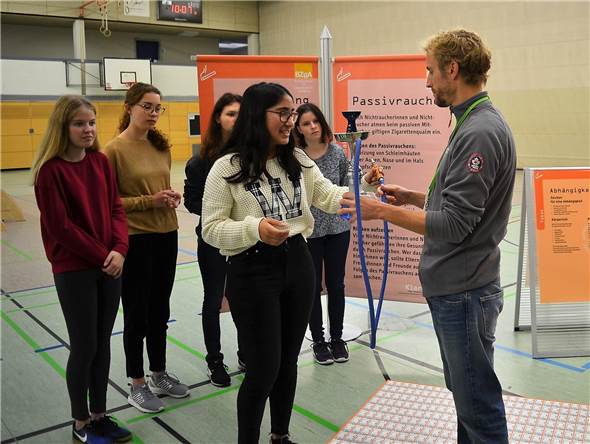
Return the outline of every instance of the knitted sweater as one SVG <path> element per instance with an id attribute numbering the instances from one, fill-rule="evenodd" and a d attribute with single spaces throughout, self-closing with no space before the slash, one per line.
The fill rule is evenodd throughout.
<path id="1" fill-rule="evenodd" d="M 78 162 L 70 162 L 58 157 L 51 159 L 41 167 L 34 189 L 40 213 L 41 230 L 44 247 L 54 273 L 77 271 L 102 267 L 107 256 L 112 249 L 126 256 L 128 248 L 127 222 L 118 194 L 114 175 L 106 157 L 101 153 L 87 150 L 84 159 Z"/>
<path id="2" fill-rule="evenodd" d="M 127 216 L 130 235 L 145 233 L 165 233 L 179 229 L 175 209 L 166 207 L 154 207 L 152 197 L 157 192 L 171 188 L 170 181 L 171 156 L 170 151 L 158 151 L 148 140 L 136 141 L 129 141 L 118 136 L 106 145 L 105 152 L 116 174 L 118 187 L 122 202 Z"/>
<path id="3" fill-rule="evenodd" d="M 312 205 L 328 213 L 335 213 L 340 207 L 339 201 L 348 188 L 335 185 L 328 179 L 324 177 L 315 163 L 300 149 L 296 148 L 294 152 L 302 167 L 301 177 L 294 181 L 290 180 L 276 158 L 267 160 L 266 168 L 271 177 L 270 181 L 262 177 L 252 184 L 238 183 L 230 183 L 225 179 L 240 170 L 238 157 L 231 161 L 233 154 L 224 155 L 214 164 L 206 180 L 202 211 L 202 227 L 203 237 L 206 242 L 220 249 L 222 255 L 231 256 L 241 253 L 261 240 L 258 228 L 262 219 L 266 217 L 287 221 L 290 228 L 290 236 L 301 234 L 306 238 L 313 232 L 314 220 L 310 209 Z"/>

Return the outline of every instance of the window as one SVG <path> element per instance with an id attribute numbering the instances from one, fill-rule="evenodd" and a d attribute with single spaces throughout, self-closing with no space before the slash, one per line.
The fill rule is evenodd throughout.
<path id="1" fill-rule="evenodd" d="M 160 43 L 157 41 L 152 41 L 136 40 L 136 59 L 149 59 L 153 62 L 159 60 L 160 47 Z"/>

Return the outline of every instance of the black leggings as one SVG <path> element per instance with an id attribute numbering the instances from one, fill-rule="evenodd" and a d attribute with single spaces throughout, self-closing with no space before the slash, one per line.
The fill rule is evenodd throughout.
<path id="1" fill-rule="evenodd" d="M 167 232 L 129 235 L 129 247 L 122 278 L 122 301 L 124 312 L 124 342 L 127 376 L 138 380 L 144 376 L 143 360 L 143 347 L 145 338 L 150 371 L 157 372 L 166 370 L 166 337 L 167 325 L 170 315 L 170 307 L 169 303 L 175 276 L 178 245 L 178 231 Z"/>
<path id="2" fill-rule="evenodd" d="M 329 325 L 331 340 L 341 339 L 342 334 L 345 305 L 344 281 L 347 255 L 350 238 L 350 230 L 337 234 L 308 239 L 308 243 L 314 263 L 316 278 L 316 284 L 313 307 L 309 324 L 313 342 L 324 342 L 324 335 L 321 299 L 322 271 L 325 270 L 325 281 L 327 292 Z"/>
<path id="3" fill-rule="evenodd" d="M 66 379 L 71 406 L 72 418 L 83 421 L 89 418 L 88 398 L 91 413 L 102 413 L 106 411 L 106 396 L 110 363 L 110 339 L 119 304 L 121 291 L 121 280 L 111 278 L 98 269 L 67 272 L 54 274 L 54 279 L 60 304 L 66 322 L 70 344 L 70 352 L 67 364 Z"/>
<path id="4" fill-rule="evenodd" d="M 245 378 L 238 393 L 238 443 L 258 443 L 261 423 L 267 398 L 270 398 L 271 424 L 271 433 L 288 434 L 297 381 L 297 362 L 311 310 L 314 285 L 314 272 L 312 259 L 305 241 L 300 234 L 290 238 L 277 248 L 260 242 L 245 252 L 229 258 L 226 291 L 233 317 L 237 325 L 241 348 L 247 364 Z"/>
<path id="5" fill-rule="evenodd" d="M 201 273 L 204 295 L 202 309 L 202 326 L 205 344 L 207 352 L 207 362 L 210 363 L 217 361 L 222 357 L 221 351 L 220 330 L 220 310 L 224 292 L 226 272 L 227 265 L 225 256 L 221 256 L 218 249 L 208 244 L 199 237 L 197 247 L 197 251 L 198 265 Z"/>

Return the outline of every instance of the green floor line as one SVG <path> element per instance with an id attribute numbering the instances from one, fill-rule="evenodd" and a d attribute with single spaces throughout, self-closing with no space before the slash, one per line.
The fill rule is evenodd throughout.
<path id="1" fill-rule="evenodd" d="M 136 432 L 133 432 L 131 442 L 137 444 L 145 444 L 136 434 Z M 113 415 L 110 415 L 113 420 L 119 424 L 119 426 L 125 427 L 126 426 L 126 422 L 120 419 Z"/>
<path id="2" fill-rule="evenodd" d="M 200 277 L 201 276 L 194 274 L 196 275 L 181 278 L 175 279 L 175 282 L 185 281 L 187 280 L 196 279 Z"/>
<path id="3" fill-rule="evenodd" d="M 33 350 L 37 350 L 41 347 L 21 328 L 2 310 L 0 310 L 0 313 L 3 319 Z M 65 380 L 66 378 L 66 372 L 47 352 L 41 352 L 36 354 L 40 355 L 61 377 Z"/>
<path id="4" fill-rule="evenodd" d="M 201 402 L 205 400 L 213 398 L 235 390 L 239 389 L 240 385 L 241 384 L 237 384 L 226 389 L 219 390 L 215 392 L 202 396 L 198 398 L 188 400 L 171 406 L 167 406 L 164 411 L 160 414 L 144 414 L 128 419 L 127 422 L 129 424 L 135 423 L 140 421 L 164 414 L 181 408 Z"/>
<path id="5" fill-rule="evenodd" d="M 178 265 L 176 268 L 178 270 L 180 270 L 189 268 L 193 268 L 195 267 L 195 263 L 191 263 L 189 264 Z"/>
<path id="6" fill-rule="evenodd" d="M 214 398 L 239 389 L 241 384 L 236 384 L 226 389 L 220 390 L 200 397 L 176 404 L 172 406 L 167 406 L 165 410 L 161 413 L 166 413 L 198 403 L 209 399 Z M 340 427 L 312 412 L 294 403 L 293 409 L 294 411 L 323 426 L 334 432 L 338 431 Z M 154 414 L 143 414 L 126 420 L 127 424 L 131 424 L 160 415 Z"/>
<path id="7" fill-rule="evenodd" d="M 178 347 L 203 360 L 207 359 L 206 358 L 205 355 L 193 349 L 179 340 L 169 335 L 167 335 L 167 340 Z"/>
<path id="8" fill-rule="evenodd" d="M 59 301 L 55 302 L 54 302 L 43 304 L 34 305 L 26 307 L 18 308 L 6 311 L 6 313 L 10 313 L 28 310 L 46 307 L 51 306 L 59 305 Z"/>
<path id="9" fill-rule="evenodd" d="M 340 427 L 323 418 L 308 410 L 294 403 L 293 407 L 293 411 L 294 411 L 306 417 L 314 422 L 325 427 L 334 432 L 339 431 Z"/>
<path id="10" fill-rule="evenodd" d="M 33 259 L 31 256 L 25 253 L 17 248 L 9 242 L 1 238 L 0 242 L 7 247 L 14 251 L 15 253 L 24 258 L 28 261 L 32 261 Z"/>
<path id="11" fill-rule="evenodd" d="M 515 296 L 516 294 L 516 292 L 511 292 L 509 293 L 504 295 L 504 299 L 507 299 Z"/>

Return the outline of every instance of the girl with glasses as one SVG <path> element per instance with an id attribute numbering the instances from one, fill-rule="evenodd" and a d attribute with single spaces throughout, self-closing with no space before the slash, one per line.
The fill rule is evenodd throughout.
<path id="1" fill-rule="evenodd" d="M 220 254 L 219 249 L 205 242 L 202 235 L 202 202 L 206 178 L 213 164 L 220 154 L 223 145 L 227 142 L 239 113 L 242 96 L 230 93 L 225 93 L 217 101 L 214 106 L 208 128 L 204 138 L 200 153 L 194 156 L 188 161 L 185 169 L 186 177 L 184 191 L 184 205 L 191 212 L 201 217 L 196 228 L 198 265 L 200 269 L 204 292 L 202 311 L 202 325 L 205 344 L 207 352 L 206 360 L 208 367 L 208 375 L 212 384 L 219 387 L 226 387 L 231 385 L 231 380 L 223 361 L 224 356 L 221 352 L 220 331 L 220 311 L 224 293 L 226 270 L 226 258 Z M 245 364 L 238 350 L 238 367 L 244 371 Z"/>
<path id="2" fill-rule="evenodd" d="M 128 248 L 126 217 L 117 192 L 116 179 L 106 157 L 100 152 L 96 132 L 96 109 L 90 102 L 80 96 L 64 96 L 58 100 L 48 122 L 48 126 L 32 168 L 36 200 L 40 211 L 41 233 L 47 257 L 51 263 L 59 301 L 66 322 L 70 343 L 70 352 L 67 365 L 66 380 L 74 422 L 72 433 L 73 441 L 100 444 L 129 441 L 132 437 L 129 431 L 120 427 L 105 413 L 110 357 L 110 340 L 121 294 L 121 275 Z"/>
<path id="3" fill-rule="evenodd" d="M 202 224 L 204 241 L 220 249 L 221 254 L 228 256 L 226 292 L 232 314 L 237 326 L 241 349 L 246 359 L 246 374 L 238 395 L 238 443 L 257 443 L 267 397 L 270 401 L 272 443 L 290 443 L 289 427 L 297 380 L 297 361 L 312 306 L 315 274 L 312 259 L 305 240 L 313 231 L 314 221 L 310 208 L 312 204 L 332 214 L 339 209 L 339 198 L 349 189 L 335 185 L 323 176 L 315 164 L 302 150 L 295 148 L 292 131 L 296 117 L 293 96 L 281 84 L 259 83 L 249 87 L 244 93 L 239 115 L 231 135 L 223 150 L 225 154 L 216 161 L 207 177 L 203 199 Z"/>
<path id="4" fill-rule="evenodd" d="M 342 363 L 348 361 L 349 355 L 347 346 L 342 337 L 345 303 L 344 282 L 346 261 L 350 238 L 350 223 L 337 215 L 329 214 L 317 208 L 311 208 L 315 221 L 314 230 L 307 240 L 314 263 L 315 277 L 314 301 L 309 324 L 313 342 L 312 347 L 315 361 L 322 365 L 329 365 L 335 362 Z M 348 175 L 349 163 L 342 148 L 332 142 L 332 132 L 323 114 L 316 105 L 309 103 L 299 106 L 294 128 L 294 134 L 298 144 L 317 165 L 324 176 L 339 186 L 348 186 Z M 327 289 L 330 343 L 325 342 L 322 316 L 321 293 L 324 268 Z M 372 169 L 363 177 L 365 184 L 376 186 L 379 182 L 379 169 Z"/>
<path id="5" fill-rule="evenodd" d="M 123 275 L 122 298 L 124 313 L 124 342 L 127 375 L 131 380 L 131 392 L 128 398 L 129 404 L 144 412 L 155 413 L 164 409 L 164 403 L 155 395 L 162 394 L 177 398 L 189 396 L 188 387 L 166 371 L 166 333 L 170 312 L 170 298 L 175 277 L 178 243 L 178 225 L 176 211 L 182 195 L 171 189 L 170 180 L 171 157 L 169 141 L 156 127 L 161 111 L 161 92 L 152 85 L 137 82 L 127 92 L 119 128 L 120 134 L 106 146 L 105 151 L 115 171 L 124 209 L 127 215 L 129 231 L 129 250 Z M 151 374 L 146 384 L 143 361 L 143 348 L 145 338 Z"/>

